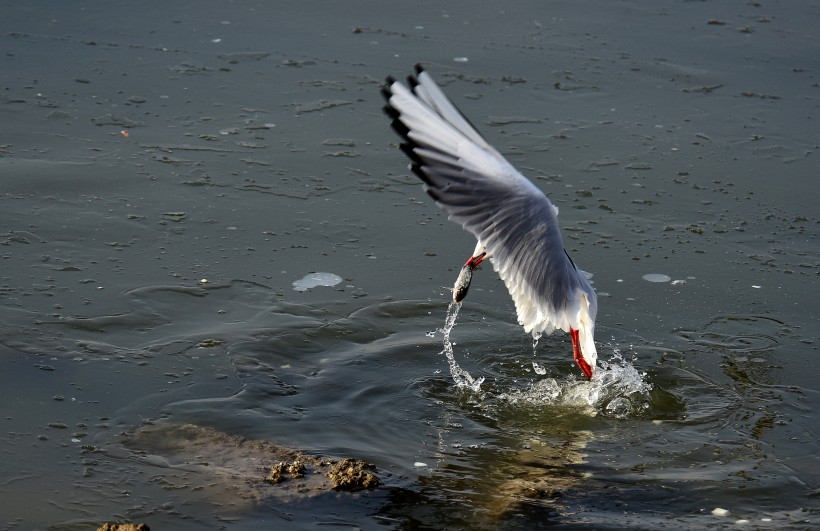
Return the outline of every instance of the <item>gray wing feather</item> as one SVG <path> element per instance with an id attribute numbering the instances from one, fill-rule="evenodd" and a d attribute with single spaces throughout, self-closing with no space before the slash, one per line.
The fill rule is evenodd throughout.
<path id="1" fill-rule="evenodd" d="M 448 215 L 449 219 L 460 224 L 481 242 L 492 257 L 493 264 L 512 295 L 522 323 L 544 322 L 539 332 L 568 327 L 567 322 L 557 322 L 559 313 L 564 312 L 570 294 L 581 288 L 591 299 L 592 311 L 596 310 L 595 295 L 582 273 L 577 270 L 564 248 L 557 219 L 557 209 L 535 185 L 520 173 L 496 150 L 490 146 L 423 70 L 417 69 L 417 79 L 411 78 L 412 91 L 389 79 L 383 91 L 387 102 L 386 112 L 394 118 L 393 126 L 405 139 L 403 149 L 412 160 L 411 169 L 424 183 L 424 189 Z"/>

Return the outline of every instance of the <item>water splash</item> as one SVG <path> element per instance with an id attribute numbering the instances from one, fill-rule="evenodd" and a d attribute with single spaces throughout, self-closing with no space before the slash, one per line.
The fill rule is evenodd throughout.
<path id="1" fill-rule="evenodd" d="M 451 303 L 449 305 L 444 327 L 442 330 L 443 336 L 443 344 L 444 348 L 442 352 L 446 355 L 450 369 L 451 375 L 457 387 L 470 389 L 475 392 L 479 392 L 481 384 L 485 381 L 483 376 L 475 379 L 465 370 L 459 366 L 454 357 L 453 350 L 453 346 L 450 340 L 450 333 L 455 325 L 456 319 L 462 303 Z"/>
<path id="2" fill-rule="evenodd" d="M 502 383 L 494 384 L 487 392 L 481 394 L 480 399 L 492 401 L 499 400 L 515 406 L 554 406 L 574 408 L 593 416 L 599 413 L 621 419 L 633 416 L 648 408 L 652 386 L 646 379 L 646 374 L 641 372 L 615 348 L 609 360 L 599 360 L 598 366 L 591 380 L 581 379 L 573 375 L 562 379 L 547 377 L 531 383 L 526 389 L 510 388 Z M 443 353 L 447 358 L 451 375 L 457 387 L 469 389 L 478 393 L 485 377 L 474 378 L 465 370 L 461 368 L 455 359 L 450 334 L 456 323 L 461 303 L 450 303 L 443 328 Z M 533 371 L 541 377 L 547 373 L 547 367 L 532 360 Z M 533 356 L 535 357 L 540 334 L 533 338 Z"/>
<path id="3" fill-rule="evenodd" d="M 554 378 L 545 378 L 535 382 L 527 389 L 515 389 L 499 394 L 498 399 L 514 405 L 539 405 L 560 406 L 577 408 L 592 415 L 602 412 L 608 416 L 624 419 L 635 415 L 648 407 L 652 384 L 646 380 L 646 374 L 640 372 L 616 350 L 608 361 L 599 361 L 599 366 L 591 380 L 584 380 L 571 377 L 560 381 Z"/>

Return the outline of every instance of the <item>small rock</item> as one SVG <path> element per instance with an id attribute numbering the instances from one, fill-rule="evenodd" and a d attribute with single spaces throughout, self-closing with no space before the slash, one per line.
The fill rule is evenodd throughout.
<path id="1" fill-rule="evenodd" d="M 142 523 L 138 524 L 128 523 L 106 523 L 99 527 L 97 531 L 151 531 L 148 525 Z"/>
<path id="2" fill-rule="evenodd" d="M 376 489 L 380 484 L 380 479 L 371 471 L 375 471 L 375 465 L 369 464 L 363 461 L 346 458 L 334 464 L 327 475 L 332 481 L 334 485 L 334 490 L 339 490 L 353 492 L 366 489 Z"/>

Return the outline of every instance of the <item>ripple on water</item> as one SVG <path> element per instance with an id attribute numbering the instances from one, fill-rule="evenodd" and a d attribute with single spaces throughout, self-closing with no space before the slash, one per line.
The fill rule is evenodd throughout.
<path id="1" fill-rule="evenodd" d="M 474 310 L 462 316 L 453 355 L 468 368 L 479 389 L 455 386 L 441 349 L 442 336 L 426 334 L 432 320 L 444 319 L 444 306 L 424 301 L 398 301 L 297 304 L 271 300 L 268 290 L 235 282 L 222 288 L 209 287 L 171 332 L 174 338 L 184 335 L 193 345 L 205 337 L 220 341 L 219 349 L 190 348 L 200 357 L 217 350 L 228 358 L 239 385 L 228 397 L 209 394 L 168 404 L 168 394 L 162 391 L 164 415 L 174 422 L 196 422 L 250 438 L 271 440 L 325 455 L 357 454 L 371 459 L 397 476 L 386 481 L 433 495 L 427 506 L 439 503 L 447 512 L 457 505 L 506 515 L 508 500 L 523 499 L 527 493 L 594 492 L 595 480 L 580 473 L 595 470 L 598 477 L 614 469 L 647 470 L 670 481 L 708 473 L 710 481 L 737 472 L 738 464 L 714 465 L 709 460 L 723 452 L 744 452 L 741 465 L 757 463 L 758 454 L 733 441 L 733 414 L 742 406 L 736 393 L 662 359 L 651 366 L 652 353 L 633 360 L 633 347 L 621 354 L 616 345 L 600 344 L 599 370 L 590 382 L 577 374 L 562 333 L 540 339 L 537 351 L 505 312 L 490 309 Z M 140 294 L 140 306 L 148 316 L 169 313 L 192 294 L 162 289 Z M 141 337 L 141 341 L 169 341 L 167 325 L 151 330 L 163 338 Z M 201 330 L 206 322 L 207 336 L 191 336 L 190 330 Z M 618 455 L 613 464 L 607 462 L 608 451 Z M 709 462 L 708 472 L 692 466 Z M 69 328 L 75 334 L 86 330 Z"/>
<path id="2" fill-rule="evenodd" d="M 682 338 L 693 343 L 734 353 L 760 353 L 772 350 L 778 346 L 779 342 L 777 337 L 782 335 L 788 328 L 783 322 L 770 317 L 737 315 L 739 316 L 721 316 L 714 319 L 701 330 L 678 330 L 677 335 Z"/>

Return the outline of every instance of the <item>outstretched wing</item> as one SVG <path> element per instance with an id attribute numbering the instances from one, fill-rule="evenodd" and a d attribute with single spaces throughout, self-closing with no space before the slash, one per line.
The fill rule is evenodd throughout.
<path id="1" fill-rule="evenodd" d="M 564 248 L 557 220 L 557 209 L 537 187 L 519 172 L 485 140 L 444 94 L 429 74 L 417 65 L 415 77 L 408 78 L 410 89 L 389 77 L 383 91 L 387 104 L 384 111 L 393 118 L 392 126 L 404 139 L 401 148 L 411 160 L 411 170 L 424 182 L 424 189 L 448 215 L 449 219 L 461 225 L 482 243 L 514 300 L 519 321 L 527 332 L 535 334 L 560 329 L 579 328 L 578 321 L 582 304 L 586 303 L 587 315 L 591 309 L 593 324 L 597 308 L 594 292 L 570 259 Z"/>

